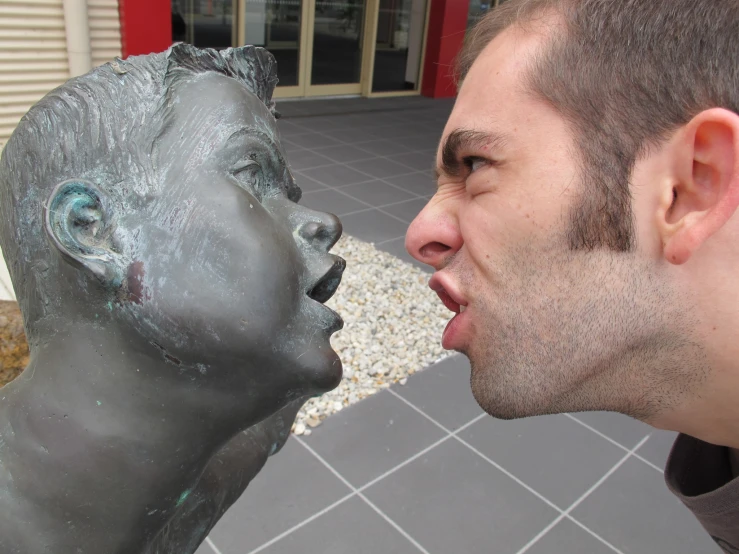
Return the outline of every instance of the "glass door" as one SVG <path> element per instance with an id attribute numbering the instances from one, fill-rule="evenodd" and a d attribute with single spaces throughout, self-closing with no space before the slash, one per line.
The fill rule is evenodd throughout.
<path id="1" fill-rule="evenodd" d="M 371 91 L 375 93 L 409 91 L 413 91 L 419 88 L 423 41 L 425 28 L 427 0 L 379 0 L 377 20 Z"/>
<path id="2" fill-rule="evenodd" d="M 234 8 L 235 0 L 171 0 L 172 32 L 172 42 L 186 42 L 201 48 L 209 48 L 222 49 L 232 46 L 234 39 Z"/>
<path id="3" fill-rule="evenodd" d="M 310 0 L 242 0 L 240 15 L 240 29 L 239 44 L 248 44 L 263 47 L 273 54 L 277 62 L 279 83 L 277 90 L 280 96 L 302 96 L 304 92 L 304 65 L 303 54 L 305 50 L 306 35 L 304 28 L 306 17 L 306 9 Z"/>
<path id="4" fill-rule="evenodd" d="M 312 19 L 310 27 L 311 38 L 309 42 L 310 54 L 310 83 L 307 91 L 307 95 L 324 94 L 343 94 L 360 93 L 361 85 L 364 33 L 367 8 L 367 0 L 313 0 Z"/>
<path id="5" fill-rule="evenodd" d="M 367 0 L 240 0 L 239 26 L 241 30 L 238 39 L 238 44 L 250 44 L 264 47 L 274 55 L 277 61 L 279 81 L 275 97 L 294 97 L 359 93 L 361 89 L 362 64 L 364 45 Z"/>
<path id="6" fill-rule="evenodd" d="M 282 97 L 359 94 L 405 94 L 419 90 L 429 0 L 171 0 L 173 41 L 185 41 L 200 47 L 223 48 L 247 44 L 265 47 L 277 60 L 279 81 L 275 96 Z M 505 0 L 489 0 L 496 4 Z"/>

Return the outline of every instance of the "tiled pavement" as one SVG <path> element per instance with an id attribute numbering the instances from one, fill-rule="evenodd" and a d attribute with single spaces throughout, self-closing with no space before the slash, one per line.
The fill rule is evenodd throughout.
<path id="1" fill-rule="evenodd" d="M 373 554 L 384 553 L 477 554 L 716 554 L 720 552 L 685 508 L 668 492 L 663 479 L 663 468 L 674 434 L 656 431 L 622 415 L 602 413 L 562 415 L 503 422 L 484 416 L 469 391 L 469 366 L 465 358 L 456 355 L 411 377 L 406 386 L 388 389 L 333 416 L 308 437 L 292 437 L 282 451 L 270 461 L 236 505 L 224 517 L 197 554 Z M 288 156 L 307 205 L 336 213 L 343 221 L 345 232 L 415 264 L 402 247 L 407 226 L 434 191 L 430 171 L 437 140 L 452 103 L 418 98 L 305 102 L 277 105 L 285 116 L 280 124 Z"/>
<path id="2" fill-rule="evenodd" d="M 469 367 L 464 357 L 454 356 L 411 377 L 406 386 L 389 389 L 331 417 L 309 437 L 291 438 L 219 523 L 197 554 L 410 554 L 420 552 L 434 554 L 718 554 L 718 550 L 689 513 L 665 488 L 662 471 L 673 435 L 653 430 L 624 416 L 600 413 L 564 415 L 505 422 L 483 416 L 469 390 Z M 299 102 L 277 106 L 285 116 L 280 125 L 290 161 L 307 205 L 336 213 L 343 221 L 345 232 L 415 264 L 402 247 L 407 226 L 434 191 L 430 171 L 436 142 L 452 104 L 420 98 Z M 0 270 L 0 285 L 8 279 Z"/>

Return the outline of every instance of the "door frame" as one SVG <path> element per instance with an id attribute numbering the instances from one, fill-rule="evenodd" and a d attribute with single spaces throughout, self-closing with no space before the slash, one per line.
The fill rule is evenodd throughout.
<path id="1" fill-rule="evenodd" d="M 299 38 L 298 85 L 290 86 L 277 86 L 273 94 L 274 98 L 306 98 L 324 96 L 344 96 L 359 95 L 372 98 L 377 97 L 411 96 L 420 95 L 424 69 L 430 9 L 432 0 L 426 0 L 424 28 L 422 35 L 422 47 L 417 89 L 408 91 L 372 92 L 372 83 L 374 70 L 375 52 L 379 14 L 380 0 L 367 0 L 362 31 L 362 51 L 359 83 L 322 85 L 312 85 L 307 82 L 311 74 L 316 0 L 302 0 Z M 239 27 L 234 34 L 239 45 L 244 45 L 246 41 L 246 0 L 233 0 L 237 15 L 234 19 Z"/>

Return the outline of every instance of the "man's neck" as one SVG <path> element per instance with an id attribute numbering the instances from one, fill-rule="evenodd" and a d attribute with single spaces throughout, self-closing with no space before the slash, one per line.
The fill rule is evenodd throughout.
<path id="1" fill-rule="evenodd" d="M 227 439 L 250 423 L 219 420 L 217 399 L 208 400 L 206 390 L 196 390 L 203 406 L 210 406 L 207 413 L 184 401 L 195 386 L 186 377 L 179 380 L 188 390 L 179 390 L 176 383 L 150 379 L 146 376 L 178 375 L 178 369 L 168 365 L 154 349 L 154 357 L 127 352 L 99 336 L 87 336 L 72 349 L 53 343 L 34 353 L 27 372 L 0 392 L 0 508 L 5 522 L 0 524 L 0 551 L 15 551 L 15 544 L 2 544 L 14 536 L 23 543 L 19 550 L 33 554 L 45 544 L 74 545 L 86 552 L 139 552 L 184 501 L 196 483 L 209 459 Z M 19 509 L 38 518 L 30 521 L 20 513 L 13 515 Z M 84 359 L 83 352 L 93 352 L 97 360 Z M 74 528 L 67 525 L 69 520 L 76 522 Z M 26 543 L 33 536 L 34 545 Z"/>

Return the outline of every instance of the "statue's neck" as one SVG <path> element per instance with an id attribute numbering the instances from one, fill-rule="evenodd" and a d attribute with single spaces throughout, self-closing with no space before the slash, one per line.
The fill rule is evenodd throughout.
<path id="1" fill-rule="evenodd" d="M 79 353 L 88 351 L 89 344 L 78 344 L 74 350 L 49 346 L 32 353 L 31 364 L 17 381 L 0 390 L 0 510 L 9 529 L 0 528 L 0 535 L 49 544 L 87 545 L 83 552 L 136 552 L 153 537 L 192 490 L 212 454 L 244 425 L 232 428 L 217 419 L 217 405 L 200 399 L 211 411 L 203 414 L 182 400 L 186 397 L 165 381 L 148 382 L 145 376 L 157 375 L 157 368 L 145 366 L 146 361 L 96 353 L 98 360 L 84 359 Z M 25 543 L 19 550 L 33 554 L 36 548 Z M 160 375 L 177 372 L 176 368 L 162 367 Z M 15 551 L 4 544 L 0 537 L 0 551 Z M 107 348 L 98 351 L 110 353 L 122 350 Z"/>

